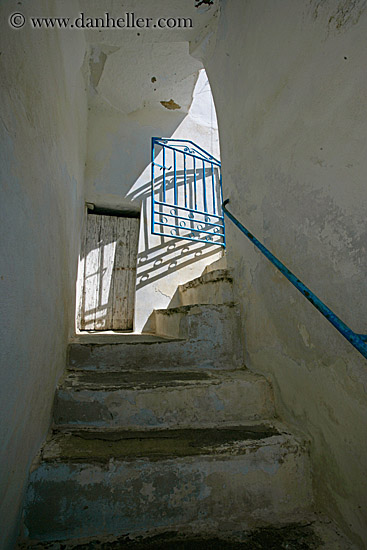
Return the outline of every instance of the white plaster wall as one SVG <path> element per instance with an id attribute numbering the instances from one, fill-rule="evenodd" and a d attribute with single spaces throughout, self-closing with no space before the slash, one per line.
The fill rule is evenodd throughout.
<path id="1" fill-rule="evenodd" d="M 88 149 L 86 175 L 86 200 L 99 206 L 141 210 L 141 218 L 138 260 L 135 323 L 135 331 L 139 332 L 144 328 L 153 309 L 167 307 L 178 285 L 200 275 L 206 266 L 222 256 L 222 247 L 151 235 L 150 196 L 151 173 L 150 169 L 151 137 L 156 136 L 190 139 L 218 158 L 219 154 L 219 145 L 216 115 L 209 84 L 201 63 L 189 56 L 187 43 L 179 43 L 177 50 L 159 44 L 160 57 L 155 67 L 151 67 L 151 58 L 143 55 L 146 49 L 134 51 L 132 62 L 129 58 L 130 50 L 122 49 L 124 56 L 120 54 L 126 66 L 131 66 L 129 82 L 122 78 L 108 77 L 109 63 L 105 62 L 105 67 L 96 89 L 91 91 L 88 131 Z M 157 100 L 144 102 L 144 107 L 128 114 L 121 109 L 129 110 L 129 100 L 143 75 L 153 89 L 159 100 L 174 99 L 182 108 L 174 111 L 167 110 Z M 177 77 L 171 75 L 170 92 L 167 96 L 167 78 L 161 68 L 170 63 L 177 64 Z M 187 86 L 183 96 L 182 81 L 178 75 L 189 75 L 192 84 Z M 92 64 L 91 81 L 93 86 L 94 68 Z M 115 108 L 111 108 L 111 97 L 114 97 Z M 123 107 L 119 98 L 125 98 Z M 153 75 L 157 80 L 150 82 Z M 119 86 L 118 92 L 112 90 Z"/>
<path id="2" fill-rule="evenodd" d="M 1 73 L 1 233 L 0 276 L 1 304 L 0 439 L 1 443 L 0 476 L 0 548 L 14 548 L 23 493 L 30 465 L 48 430 L 56 382 L 64 368 L 68 332 L 73 326 L 75 306 L 75 283 L 84 201 L 83 179 L 85 155 L 86 97 L 81 71 L 85 48 L 82 32 L 32 31 L 27 26 L 15 32 L 6 24 L 10 13 L 21 11 L 27 16 L 37 12 L 43 15 L 55 14 L 55 2 L 2 2 L 1 11 L 0 55 Z M 77 8 L 76 2 L 63 2 L 63 7 L 73 14 Z"/>
<path id="3" fill-rule="evenodd" d="M 366 3 L 361 1 L 333 0 L 303 2 L 291 0 L 221 0 L 221 14 L 214 52 L 204 59 L 216 103 L 220 134 L 224 195 L 229 198 L 231 211 L 356 332 L 366 333 L 367 278 L 366 244 L 367 164 L 366 54 L 367 18 Z M 228 261 L 235 273 L 235 285 L 244 316 L 244 336 L 248 367 L 265 374 L 273 383 L 279 412 L 286 421 L 302 429 L 310 438 L 316 504 L 338 521 L 361 548 L 365 548 L 367 537 L 367 398 L 367 362 L 268 262 L 235 227 L 227 222 Z"/>

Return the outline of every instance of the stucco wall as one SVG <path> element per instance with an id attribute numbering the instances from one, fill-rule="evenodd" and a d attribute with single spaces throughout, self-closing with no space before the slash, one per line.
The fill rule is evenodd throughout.
<path id="1" fill-rule="evenodd" d="M 1 486 L 0 495 L 0 548 L 13 548 L 23 493 L 30 465 L 48 430 L 56 382 L 64 368 L 68 330 L 73 327 L 75 304 L 75 284 L 84 200 L 83 189 L 86 107 L 84 83 L 81 74 L 85 46 L 82 33 L 32 30 L 26 27 L 17 31 L 10 28 L 7 23 L 9 14 L 21 10 L 27 16 L 39 11 L 43 15 L 53 15 L 55 3 L 33 2 L 28 6 L 15 2 L 3 2 L 1 12 L 1 123 L 1 252 L 0 257 L 1 319 L 0 424 L 1 458 L 0 467 Z M 64 3 L 72 13 L 76 7 L 75 3 Z"/>
<path id="2" fill-rule="evenodd" d="M 217 109 L 222 160 L 224 195 L 229 198 L 232 212 L 347 323 L 358 332 L 367 333 L 366 188 L 367 163 L 366 54 L 367 14 L 365 2 L 357 1 L 223 0 L 214 54 L 204 59 Z M 310 438 L 316 500 L 318 506 L 337 520 L 363 549 L 367 538 L 367 437 L 367 362 L 269 263 L 234 226 L 227 222 L 228 262 L 234 269 L 236 288 L 244 316 L 244 337 L 248 367 L 265 374 L 273 382 L 279 412 L 286 421 L 302 429 Z"/>

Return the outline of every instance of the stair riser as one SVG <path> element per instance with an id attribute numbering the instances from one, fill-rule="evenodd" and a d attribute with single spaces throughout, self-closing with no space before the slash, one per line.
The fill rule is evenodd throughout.
<path id="1" fill-rule="evenodd" d="M 130 462 L 113 460 L 106 464 L 70 463 L 44 463 L 31 474 L 25 510 L 25 527 L 30 540 L 51 540 L 131 533 L 135 534 L 144 533 L 157 529 L 191 529 L 201 532 L 214 532 L 246 529 L 268 524 L 296 521 L 308 510 L 311 504 L 309 466 L 306 456 L 298 447 L 289 449 L 286 445 L 264 445 L 252 448 L 247 455 L 214 457 L 206 456 L 153 461 L 142 459 Z"/>
<path id="2" fill-rule="evenodd" d="M 253 381 L 232 380 L 210 385 L 200 385 L 152 388 L 143 390 L 119 389 L 114 391 L 61 389 L 57 390 L 54 412 L 54 422 L 59 425 L 73 425 L 82 426 L 139 428 L 198 427 L 211 424 L 236 423 L 250 420 L 274 418 L 274 410 L 272 393 L 265 379 Z"/>
<path id="3" fill-rule="evenodd" d="M 194 306 L 187 311 L 178 309 L 155 310 L 155 329 L 157 334 L 168 337 L 175 338 L 184 338 L 190 340 L 192 343 L 199 340 L 215 344 L 217 347 L 221 345 L 226 346 L 229 342 L 236 346 L 240 339 L 241 328 L 239 307 L 233 305 L 220 305 L 216 306 Z"/>
<path id="4" fill-rule="evenodd" d="M 223 304 L 233 302 L 233 290 L 232 283 L 225 279 L 221 281 L 210 282 L 193 286 L 179 287 L 180 305 L 207 304 Z"/>
<path id="5" fill-rule="evenodd" d="M 121 369 L 160 370 L 194 370 L 198 368 L 225 369 L 231 370 L 243 366 L 242 350 L 238 339 L 231 338 L 227 341 L 212 341 L 198 340 L 193 342 L 177 341 L 147 344 L 71 344 L 69 350 L 69 364 L 71 368 L 104 371 L 115 371 Z"/>

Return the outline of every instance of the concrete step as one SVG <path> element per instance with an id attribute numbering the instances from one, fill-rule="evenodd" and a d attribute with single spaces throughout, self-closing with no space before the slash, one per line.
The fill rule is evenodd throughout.
<path id="1" fill-rule="evenodd" d="M 290 550 L 359 550 L 356 546 L 348 540 L 338 527 L 327 518 L 313 514 L 304 518 L 302 522 L 288 524 L 280 526 L 268 526 L 242 532 L 236 531 L 230 534 L 220 533 L 210 536 L 189 533 L 163 532 L 145 537 L 131 537 L 127 535 L 119 536 L 96 537 L 51 542 L 47 541 L 30 544 L 24 541 L 18 545 L 17 550 L 85 550 L 89 549 L 128 550 L 249 550 L 279 550 L 288 548 Z"/>
<path id="2" fill-rule="evenodd" d="M 140 428 L 201 427 L 263 419 L 269 419 L 275 416 L 272 390 L 265 378 L 245 370 L 227 372 L 210 371 L 186 372 L 155 371 L 151 372 L 132 371 L 128 372 L 110 372 L 70 371 L 56 392 L 54 411 L 54 421 L 56 425 L 68 425 L 110 427 Z"/>
<path id="3" fill-rule="evenodd" d="M 195 370 L 199 368 L 230 370 L 243 367 L 243 353 L 240 337 L 240 320 L 238 307 L 233 304 L 224 304 L 220 305 L 184 306 L 173 309 L 155 311 L 157 329 L 163 336 L 145 334 L 125 335 L 118 335 L 109 341 L 107 337 L 103 338 L 99 336 L 75 340 L 69 347 L 69 367 L 73 369 L 77 368 L 102 371 L 139 369 L 144 370 L 170 370 L 174 369 Z"/>
<path id="4" fill-rule="evenodd" d="M 177 371 L 181 370 L 190 371 L 196 371 L 200 369 L 209 369 L 230 370 L 243 367 L 243 363 L 241 350 L 232 350 L 229 345 L 220 349 L 209 343 L 197 341 L 193 343 L 182 340 L 163 340 L 147 345 L 143 343 L 131 344 L 127 343 L 101 344 L 70 344 L 68 365 L 72 369 L 93 370 L 101 372 L 106 372 L 120 370 L 125 371 L 134 370 L 149 371 L 162 370 Z"/>
<path id="5" fill-rule="evenodd" d="M 129 344 L 145 344 L 149 345 L 157 343 L 169 342 L 173 339 L 161 337 L 149 332 L 139 333 L 116 331 L 83 331 L 78 333 L 70 339 L 70 344 L 104 344 L 108 343 Z"/>
<path id="6" fill-rule="evenodd" d="M 64 540 L 86 537 L 146 534 L 158 529 L 208 533 L 243 531 L 265 525 L 277 525 L 300 520 L 310 509 L 312 499 L 308 456 L 303 442 L 286 432 L 280 425 L 272 423 L 257 423 L 252 425 L 218 429 L 140 431 L 76 430 L 68 432 L 56 432 L 43 448 L 39 464 L 31 473 L 24 511 L 24 526 L 29 540 Z"/>
<path id="7" fill-rule="evenodd" d="M 154 310 L 155 318 L 155 331 L 157 335 L 172 338 L 182 338 L 188 340 L 192 343 L 199 341 L 210 344 L 216 348 L 228 349 L 228 345 L 237 349 L 239 345 L 241 330 L 239 307 L 232 302 L 224 304 L 212 304 L 190 305 L 158 310 Z"/>
<path id="8" fill-rule="evenodd" d="M 179 286 L 173 299 L 169 307 L 177 307 L 186 305 L 205 304 L 222 304 L 234 302 L 232 281 L 232 277 L 227 269 L 217 269 L 213 271 L 205 272 L 199 277 Z"/>
<path id="9" fill-rule="evenodd" d="M 225 251 L 222 252 L 224 252 L 222 257 L 217 260 L 206 266 L 203 272 L 203 274 L 221 269 L 227 269 L 228 265 Z"/>

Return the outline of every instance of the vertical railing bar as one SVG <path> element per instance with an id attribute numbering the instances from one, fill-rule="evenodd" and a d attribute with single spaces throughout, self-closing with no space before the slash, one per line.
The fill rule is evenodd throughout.
<path id="1" fill-rule="evenodd" d="M 181 238 L 198 242 L 210 242 L 215 235 L 220 239 L 212 243 L 225 246 L 224 221 L 222 203 L 223 203 L 222 180 L 220 161 L 203 158 L 199 158 L 173 146 L 169 146 L 162 142 L 161 138 L 153 137 L 151 151 L 151 201 L 152 207 L 151 230 L 154 235 L 170 236 L 174 232 L 166 233 L 162 232 L 159 227 L 169 227 L 176 228 L 175 238 Z M 197 215 L 204 215 L 204 226 L 206 222 L 211 226 L 217 226 L 223 230 L 223 234 L 210 231 L 194 228 Z M 169 148 L 172 152 L 174 169 L 173 174 L 173 180 L 167 177 L 167 158 Z M 183 237 L 179 234 L 181 224 L 180 220 L 189 221 L 191 234 Z M 163 207 L 173 208 L 168 216 L 174 220 L 172 225 L 166 222 L 162 217 L 164 213 Z M 158 154 L 155 149 L 157 145 L 162 148 L 162 165 L 155 162 Z M 209 162 L 211 173 L 211 192 L 209 180 L 207 188 L 206 166 Z M 198 174 L 201 178 L 200 169 L 197 160 L 202 163 L 202 192 L 198 186 Z M 163 170 L 161 182 L 156 181 L 156 166 Z M 209 215 L 220 218 L 223 222 L 223 226 L 211 222 Z M 176 153 L 183 155 L 182 181 L 180 172 L 181 162 Z M 183 209 L 190 213 L 186 216 L 178 214 L 177 209 Z M 204 241 L 199 235 L 195 238 L 194 233 L 209 235 Z M 188 156 L 192 157 L 193 161 L 188 164 Z M 173 186 L 174 197 L 172 202 L 171 190 Z M 194 174 L 191 178 L 191 167 L 192 166 Z M 218 165 L 218 175 L 215 169 Z M 158 190 L 159 197 L 155 197 Z M 179 185 L 184 188 L 180 191 Z M 209 197 L 212 192 L 212 199 Z M 208 174 L 210 179 L 210 170 Z"/>
<path id="2" fill-rule="evenodd" d="M 187 194 L 186 185 L 187 181 L 186 168 L 186 155 L 184 152 L 184 197 L 185 207 L 187 207 Z"/>
<path id="3" fill-rule="evenodd" d="M 152 165 L 151 172 L 152 177 L 151 190 L 152 197 L 151 202 L 152 202 L 151 223 L 151 232 L 154 233 L 154 219 L 155 213 L 154 215 L 155 209 L 154 188 L 154 168 L 155 148 L 155 142 L 153 137 L 152 139 L 151 160 L 151 167 Z"/>
<path id="4" fill-rule="evenodd" d="M 163 145 L 163 202 L 167 201 L 166 200 L 166 166 L 165 159 L 166 153 L 166 149 Z"/>
<path id="5" fill-rule="evenodd" d="M 197 210 L 197 185 L 196 168 L 196 160 L 194 156 L 193 161 L 194 179 L 194 194 L 195 210 Z"/>
<path id="6" fill-rule="evenodd" d="M 213 207 L 213 213 L 216 214 L 216 208 L 215 193 L 215 189 L 214 172 L 214 167 L 212 163 L 211 164 L 212 184 L 212 189 Z"/>
<path id="7" fill-rule="evenodd" d="M 177 182 L 176 165 L 176 151 L 173 152 L 174 158 L 174 204 L 177 205 Z"/>
<path id="8" fill-rule="evenodd" d="M 202 161 L 203 169 L 203 193 L 204 207 L 204 211 L 207 212 L 207 205 L 206 188 L 205 170 L 205 161 Z"/>
<path id="9" fill-rule="evenodd" d="M 219 205 L 220 203 L 220 212 L 217 213 L 220 213 L 223 217 L 223 246 L 226 247 L 225 227 L 225 222 L 223 208 L 222 206 L 223 202 L 222 182 L 222 177 L 221 168 L 219 168 L 219 186 L 220 200 Z"/>

